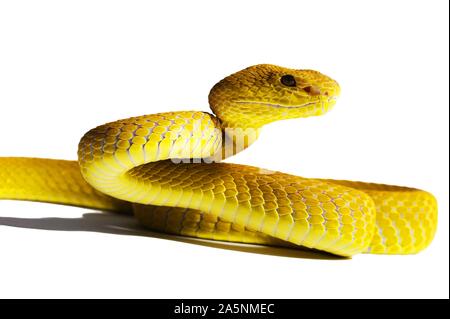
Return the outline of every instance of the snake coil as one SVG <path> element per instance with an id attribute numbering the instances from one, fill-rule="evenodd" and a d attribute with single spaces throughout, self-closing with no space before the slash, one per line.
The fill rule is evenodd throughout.
<path id="1" fill-rule="evenodd" d="M 272 245 L 301 246 L 320 250 L 343 256 L 350 256 L 361 252 L 395 254 L 417 253 L 431 242 L 437 227 L 437 202 L 430 193 L 412 188 L 350 181 L 313 179 L 264 170 L 255 167 L 219 162 L 221 160 L 245 149 L 256 140 L 262 127 L 268 123 L 285 119 L 322 115 L 333 107 L 340 92 L 339 85 L 329 77 L 313 70 L 294 70 L 272 65 L 256 65 L 228 76 L 213 87 L 209 95 L 209 103 L 215 115 L 197 111 L 169 112 L 129 118 L 102 125 L 87 132 L 79 143 L 78 162 L 35 158 L 0 158 L 0 198 L 43 201 L 121 212 L 133 212 L 140 222 L 151 229 L 169 233 L 210 239 Z"/>

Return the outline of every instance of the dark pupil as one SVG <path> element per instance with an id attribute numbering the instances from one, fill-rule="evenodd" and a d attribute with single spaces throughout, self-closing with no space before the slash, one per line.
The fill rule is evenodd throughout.
<path id="1" fill-rule="evenodd" d="M 296 82 L 294 77 L 291 75 L 283 75 L 281 78 L 281 83 L 286 86 L 292 87 L 296 86 Z"/>

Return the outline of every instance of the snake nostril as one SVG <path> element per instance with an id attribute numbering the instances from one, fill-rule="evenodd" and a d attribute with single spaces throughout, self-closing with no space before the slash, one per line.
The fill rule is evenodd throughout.
<path id="1" fill-rule="evenodd" d="M 320 89 L 314 86 L 308 86 L 303 88 L 304 91 L 311 95 L 320 95 Z"/>

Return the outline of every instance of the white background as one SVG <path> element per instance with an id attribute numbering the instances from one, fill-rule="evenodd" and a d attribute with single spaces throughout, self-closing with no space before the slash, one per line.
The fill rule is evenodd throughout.
<path id="1" fill-rule="evenodd" d="M 207 97 L 210 87 L 224 76 L 253 64 L 270 63 L 296 68 L 314 68 L 338 80 L 343 92 L 334 110 L 323 117 L 293 120 L 269 125 L 256 144 L 231 160 L 305 176 L 350 179 L 406 185 L 426 189 L 437 196 L 440 209 L 438 233 L 430 247 L 418 255 L 408 256 L 357 255 L 351 260 L 321 260 L 309 255 L 279 249 L 262 254 L 215 248 L 158 237 L 119 234 L 149 235 L 133 229 L 134 222 L 125 218 L 97 214 L 90 210 L 46 204 L 0 201 L 0 297 L 199 297 L 283 297 L 287 298 L 370 297 L 449 297 L 448 165 L 449 161 L 448 1 L 231 1 L 216 2 L 202 1 L 90 1 L 1 1 L 0 9 L 0 156 L 27 156 L 75 159 L 78 140 L 85 131 L 104 122 L 141 114 L 191 109 L 208 110 Z"/>

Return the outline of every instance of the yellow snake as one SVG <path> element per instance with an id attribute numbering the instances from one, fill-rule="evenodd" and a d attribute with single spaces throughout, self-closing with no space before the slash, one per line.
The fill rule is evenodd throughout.
<path id="1" fill-rule="evenodd" d="M 198 111 L 169 112 L 129 118 L 99 126 L 84 134 L 78 146 L 78 161 L 26 158 L 0 158 L 0 198 L 51 202 L 119 212 L 132 212 L 142 224 L 154 230 L 175 234 L 216 240 L 275 245 L 300 246 L 319 250 L 342 256 L 349 256 L 362 252 L 388 254 L 410 254 L 422 250 L 432 241 L 437 225 L 437 204 L 433 195 L 418 189 L 360 182 L 303 178 L 283 173 L 264 170 L 254 167 L 220 162 L 220 160 L 243 150 L 256 140 L 262 127 L 268 123 L 279 120 L 321 115 L 332 109 L 341 89 L 334 80 L 316 71 L 291 69 L 265 64 L 248 67 L 223 79 L 212 88 L 209 95 L 209 103 L 214 115 Z"/>

